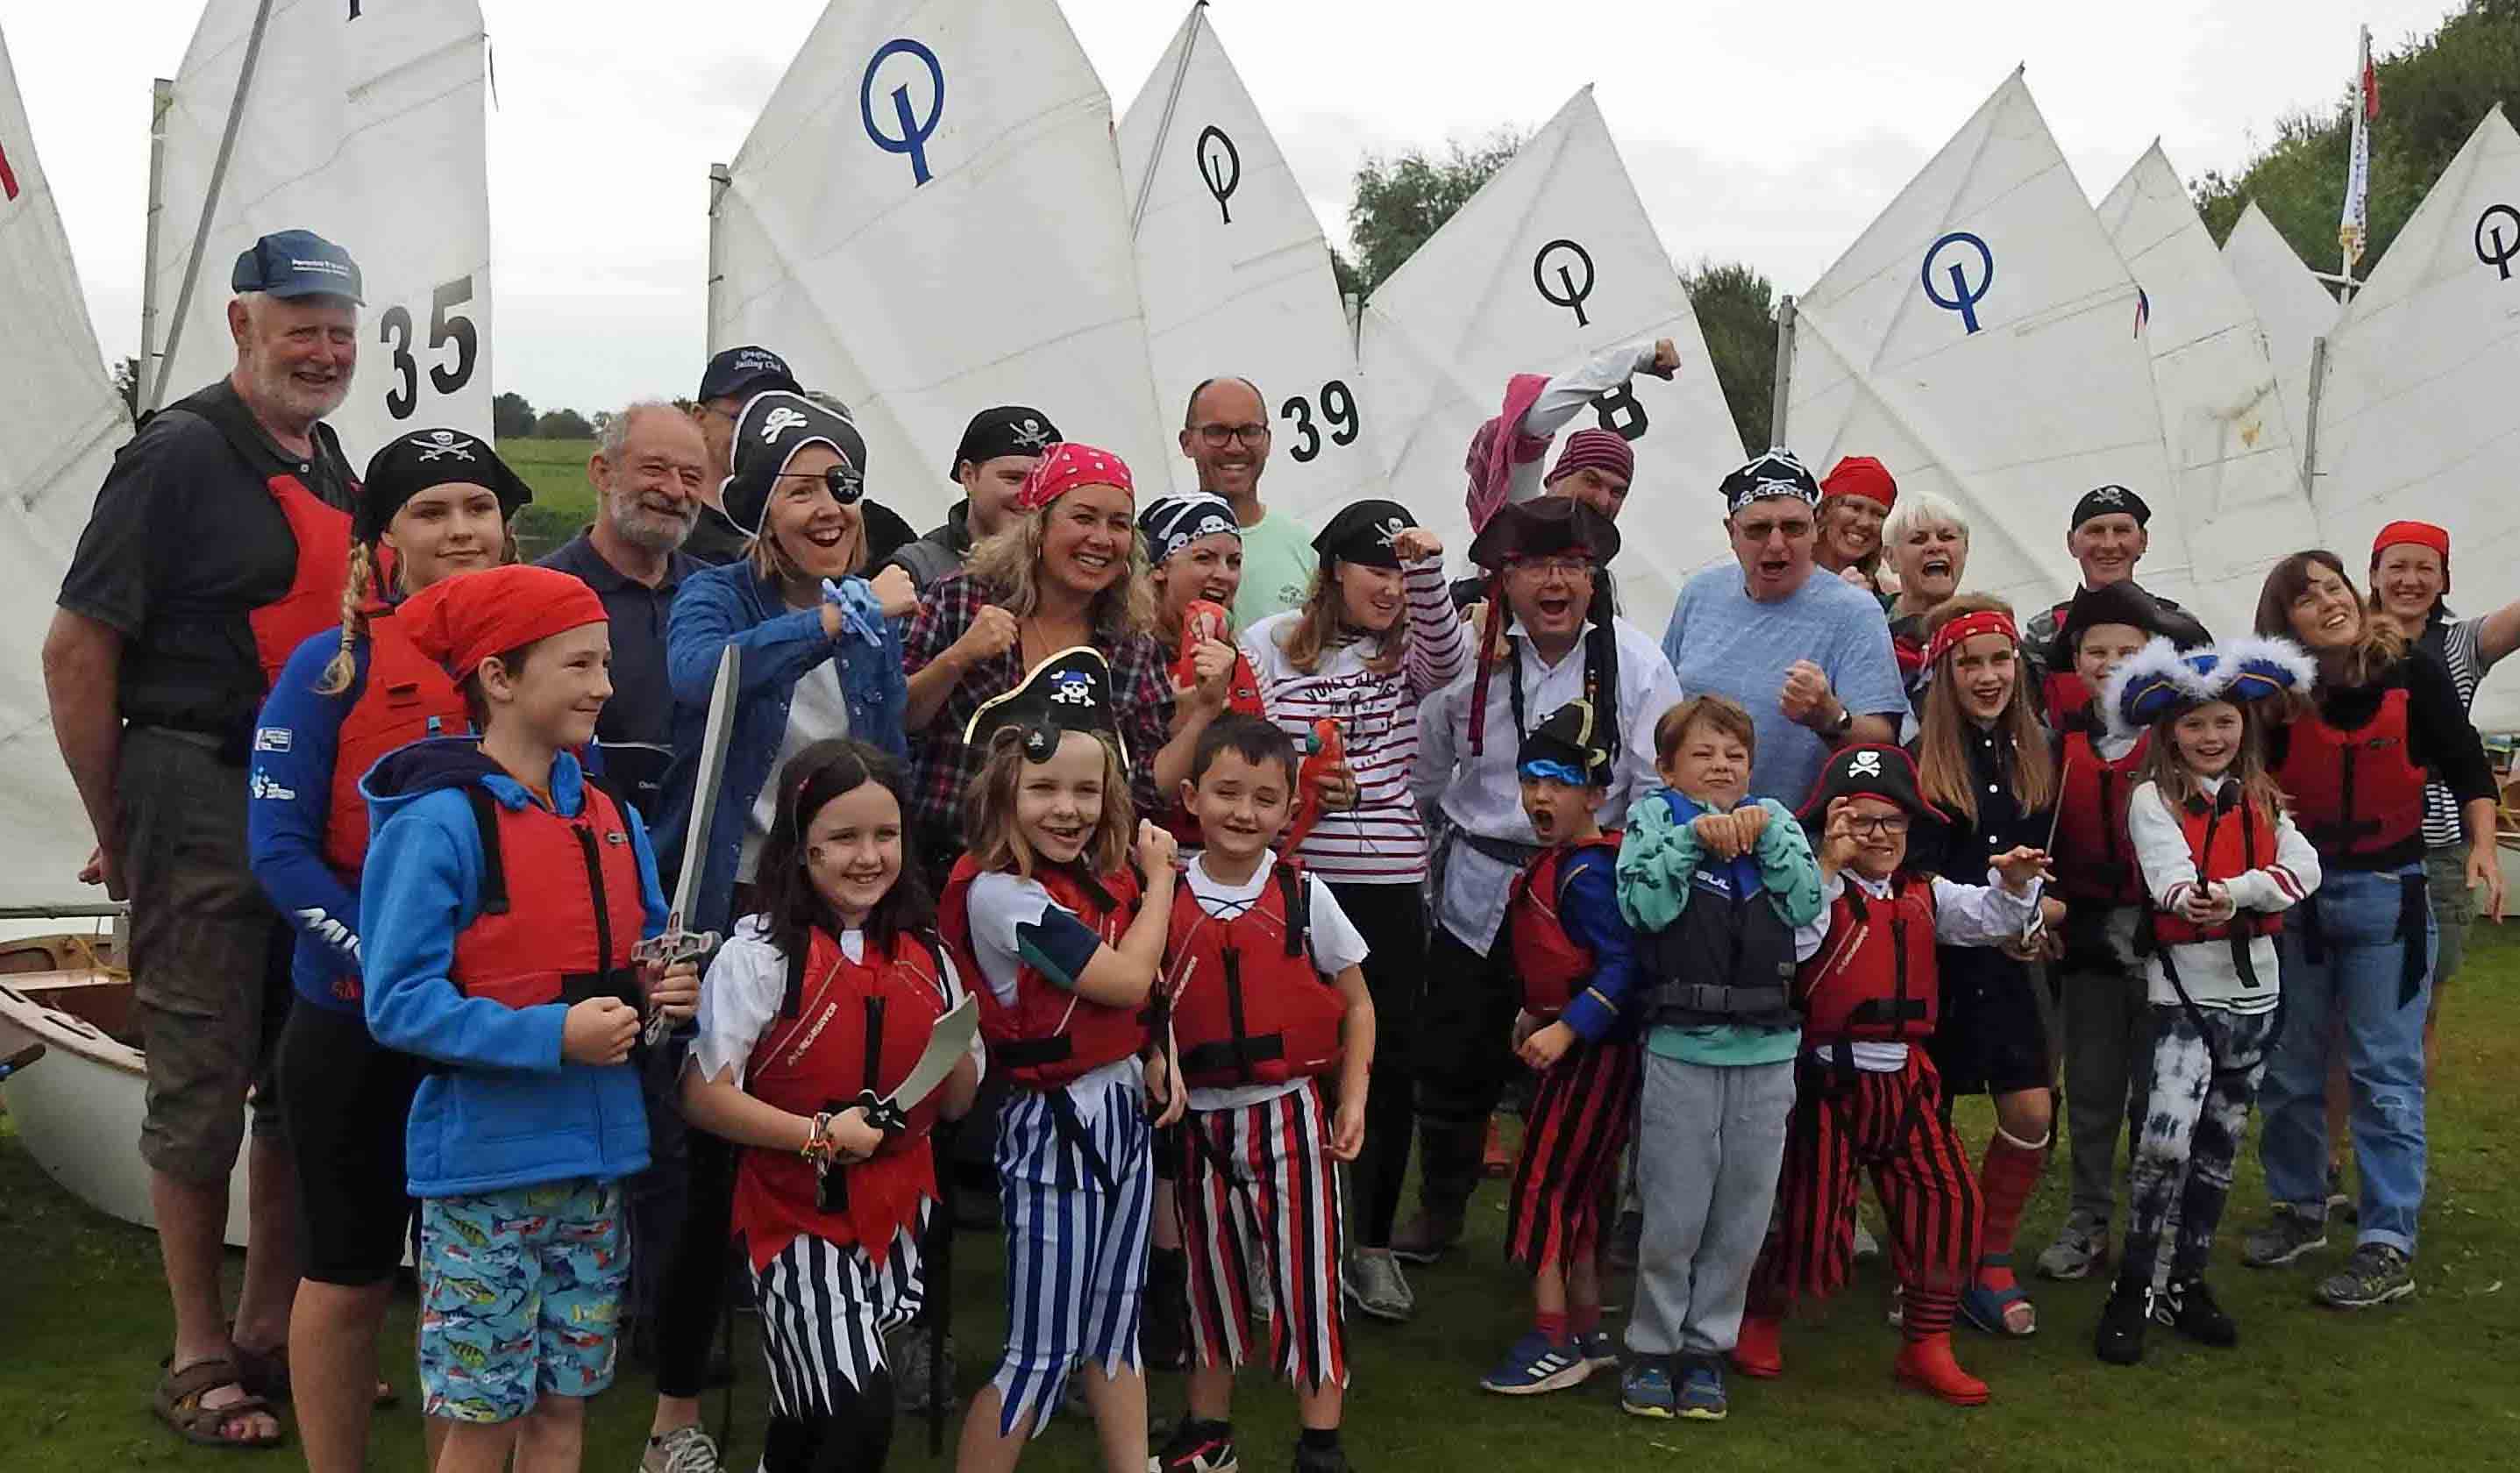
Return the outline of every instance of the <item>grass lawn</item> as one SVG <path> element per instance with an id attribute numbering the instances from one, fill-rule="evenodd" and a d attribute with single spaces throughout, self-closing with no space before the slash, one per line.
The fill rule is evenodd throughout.
<path id="1" fill-rule="evenodd" d="M 516 530 L 521 553 L 527 560 L 537 559 L 570 539 L 593 518 L 594 495 L 586 475 L 587 460 L 594 447 L 594 440 L 504 439 L 496 446 L 500 455 L 532 487 L 533 501 L 519 516 Z"/>
<path id="2" fill-rule="evenodd" d="M 1995 1387 L 1990 1406 L 1959 1411 L 1892 1386 L 1887 1369 L 1896 1335 L 1880 1321 L 1887 1280 L 1872 1265 L 1824 1320 L 1799 1319 L 1786 1336 L 1788 1375 L 1776 1383 L 1733 1381 L 1733 1416 L 1722 1425 L 1642 1421 L 1618 1414 L 1608 1377 L 1568 1393 L 1521 1403 L 1480 1394 L 1474 1382 L 1524 1320 L 1520 1281 L 1498 1258 L 1504 1190 L 1493 1183 L 1479 1194 L 1470 1255 L 1417 1276 L 1421 1317 L 1411 1326 L 1354 1325 L 1347 1443 L 1360 1469 L 1496 1472 L 1682 1466 L 1711 1455 L 1728 1468 L 2337 1468 L 2514 1466 L 2520 1420 L 2511 1361 L 2519 1354 L 2520 1125 L 2504 1105 L 2520 1084 L 2520 931 L 2480 927 L 2466 972 L 2453 986 L 2450 1048 L 2432 1116 L 2432 1176 L 2417 1297 L 2358 1317 L 2318 1310 L 2306 1298 L 2311 1278 L 2344 1257 L 2342 1238 L 2305 1267 L 2260 1273 L 2236 1266 L 2237 1237 L 2264 1210 L 2254 1155 L 2245 1158 L 2214 1280 L 2244 1332 L 2239 1352 L 2210 1353 L 2160 1331 L 2142 1367 L 2101 1367 L 2088 1350 L 2103 1284 L 2037 1285 L 2044 1328 L 2030 1343 L 2001 1344 L 1962 1329 L 1962 1360 Z M 44 1179 L 0 1118 L 0 1262 L 19 1264 L 0 1292 L 0 1466 L 17 1469 L 298 1467 L 293 1451 L 259 1459 L 177 1446 L 145 1409 L 166 1317 L 151 1235 L 86 1211 Z M 984 1379 L 1002 1326 L 995 1238 L 965 1234 L 954 1299 L 965 1390 Z M 644 1382 L 630 1374 L 596 1406 L 588 1468 L 633 1469 L 650 1409 Z M 1290 1399 L 1252 1381 L 1238 1428 L 1243 1454 L 1256 1467 L 1285 1466 L 1293 1437 Z M 745 1375 L 734 1467 L 749 1468 L 758 1451 L 758 1362 L 749 1319 L 739 1322 L 739 1362 Z M 1098 1465 L 1090 1427 L 1066 1420 L 1044 1436 L 1027 1468 L 1087 1470 Z M 381 1415 L 375 1468 L 419 1468 L 418 1421 L 408 1409 Z M 2064 1210 L 2060 1169 L 2051 1173 L 2023 1229 L 2024 1261 L 2044 1244 Z M 900 1429 L 893 1467 L 930 1468 L 922 1422 Z M 1158 1376 L 1154 1400 L 1166 1411 L 1179 1407 L 1178 1378 Z M 1964 1135 L 1982 1142 L 1988 1117 L 1982 1105 L 1965 1110 Z M 408 1345 L 409 1295 L 399 1301 L 389 1339 Z M 389 1375 L 412 1387 L 408 1350 L 395 1349 Z"/>

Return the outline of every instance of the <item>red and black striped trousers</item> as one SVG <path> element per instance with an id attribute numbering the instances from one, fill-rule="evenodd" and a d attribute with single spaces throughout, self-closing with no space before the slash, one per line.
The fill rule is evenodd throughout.
<path id="1" fill-rule="evenodd" d="M 1295 1091 L 1246 1106 L 1188 1113 L 1180 1124 L 1175 1199 L 1187 1268 L 1186 1286 L 1196 1364 L 1239 1366 L 1247 1360 L 1254 1258 L 1271 1282 L 1270 1360 L 1277 1372 L 1304 1387 L 1345 1386 L 1348 1378 L 1339 1286 L 1342 1207 L 1322 1094 L 1309 1079 Z"/>
<path id="2" fill-rule="evenodd" d="M 1929 1333 L 1949 1326 L 1949 1304 L 1965 1284 L 1978 1256 L 1983 1198 L 1966 1150 L 1941 1114 L 1941 1079 L 1922 1049 L 1911 1045 L 1904 1067 L 1883 1073 L 1842 1068 L 1804 1055 L 1798 1066 L 1798 1097 L 1787 1135 L 1771 1236 L 1752 1274 L 1752 1312 L 1778 1315 L 1796 1296 L 1825 1297 L 1844 1285 L 1851 1273 L 1855 1214 L 1862 1177 L 1868 1173 L 1887 1216 L 1892 1251 L 1908 1288 L 1911 1330 Z"/>
<path id="3" fill-rule="evenodd" d="M 1533 1269 L 1566 1266 L 1597 1254 L 1607 1200 L 1615 1185 L 1622 1152 L 1634 1127 L 1642 1077 L 1640 1046 L 1632 1041 L 1576 1044 L 1538 1079 L 1511 1188 L 1506 1249 L 1508 1260 Z"/>

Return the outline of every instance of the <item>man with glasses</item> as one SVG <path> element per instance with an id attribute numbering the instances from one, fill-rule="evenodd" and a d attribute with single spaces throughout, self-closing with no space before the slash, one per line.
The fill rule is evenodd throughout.
<path id="1" fill-rule="evenodd" d="M 1420 803 L 1438 803 L 1447 828 L 1435 864 L 1436 915 L 1425 972 L 1430 981 L 1418 1017 L 1418 1107 L 1420 1171 L 1420 1210 L 1392 1236 L 1392 1253 L 1410 1263 L 1434 1263 L 1461 1235 L 1466 1204 L 1478 1179 L 1484 1127 L 1512 1065 L 1510 1032 L 1517 1005 L 1509 952 L 1499 933 L 1510 882 L 1542 848 L 1522 805 L 1516 758 L 1521 737 L 1550 713 L 1576 699 L 1593 703 L 1599 739 L 1611 754 L 1610 778 L 1598 815 L 1606 826 L 1618 824 L 1633 801 L 1655 786 L 1653 727 L 1682 692 L 1670 666 L 1644 632 L 1602 611 L 1596 598 L 1620 538 L 1611 523 L 1579 499 L 1547 497 L 1504 506 L 1473 541 L 1470 559 L 1491 575 L 1490 627 L 1477 665 L 1419 707 L 1419 749 L 1412 782 Z"/>
<path id="2" fill-rule="evenodd" d="M 1233 611 L 1237 627 L 1248 627 L 1262 618 L 1302 604 L 1319 558 L 1311 545 L 1311 534 L 1289 514 L 1271 515 L 1259 497 L 1259 483 L 1270 454 L 1271 432 L 1265 400 L 1254 384 L 1237 377 L 1204 379 L 1192 391 L 1179 440 L 1183 453 L 1195 465 L 1200 488 L 1228 500 L 1242 530 L 1242 579 Z"/>
<path id="3" fill-rule="evenodd" d="M 1685 690 L 1730 695 L 1752 713 L 1758 738 L 1750 793 L 1795 805 L 1807 794 L 1830 751 L 1855 743 L 1893 743 L 1907 703 L 1879 602 L 1836 577 L 1813 577 L 1820 487 L 1807 469 L 1788 451 L 1775 447 L 1726 477 L 1720 486 L 1737 567 L 1708 569 L 1688 581 L 1675 607 L 1662 646 Z"/>

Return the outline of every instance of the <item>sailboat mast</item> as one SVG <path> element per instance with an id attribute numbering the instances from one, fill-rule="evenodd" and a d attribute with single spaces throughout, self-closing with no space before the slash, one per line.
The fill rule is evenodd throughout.
<path id="1" fill-rule="evenodd" d="M 1164 144 L 1169 137 L 1173 119 L 1196 45 L 1198 33 L 1203 27 L 1206 0 L 1194 0 L 1189 32 L 1167 95 L 1154 136 L 1153 152 L 1140 180 L 1137 199 L 1132 202 L 1131 235 L 1134 240 L 1142 224 L 1159 164 Z"/>
<path id="2" fill-rule="evenodd" d="M 185 321 L 200 279 L 202 261 L 243 116 L 272 8 L 272 0 L 259 0 L 231 104 L 187 259 L 183 282 L 175 306 L 175 313 L 146 407 L 152 411 L 162 406 L 167 388 L 166 378 L 175 363 Z"/>
<path id="3" fill-rule="evenodd" d="M 718 349 L 717 335 L 721 315 L 721 296 L 724 272 L 722 257 L 720 205 L 731 185 L 731 168 L 725 163 L 712 163 L 708 170 L 708 233 L 704 336 L 704 349 L 712 353 Z"/>
<path id="4" fill-rule="evenodd" d="M 1787 446 L 1788 411 L 1796 327 L 1796 298 L 1789 293 L 1781 297 L 1778 304 L 1770 445 L 1779 447 Z"/>
<path id="5" fill-rule="evenodd" d="M 145 233 L 141 344 L 133 390 L 136 400 L 144 387 L 153 387 L 159 374 L 160 356 L 158 351 L 158 274 L 162 207 L 162 181 L 167 118 L 173 104 L 173 80 L 161 77 L 153 80 L 150 136 L 151 140 Z"/>

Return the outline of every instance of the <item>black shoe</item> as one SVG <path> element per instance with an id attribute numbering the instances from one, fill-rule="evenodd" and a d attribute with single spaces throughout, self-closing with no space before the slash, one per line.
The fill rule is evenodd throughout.
<path id="1" fill-rule="evenodd" d="M 1189 1333 L 1186 1283 L 1186 1256 L 1182 1250 L 1153 1249 L 1149 1256 L 1142 1329 L 1142 1346 L 1148 1368 L 1175 1371 L 1187 1366 Z"/>
<path id="2" fill-rule="evenodd" d="M 2094 1354 L 2104 1362 L 2122 1365 L 2138 1364 L 2143 1357 L 2146 1326 L 2150 1315 L 2153 1296 L 2149 1283 L 2136 1283 L 2121 1275 L 2104 1304 L 2094 1337 Z"/>
<path id="3" fill-rule="evenodd" d="M 1326 1448 L 1307 1448 L 1299 1442 L 1294 1451 L 1292 1463 L 1293 1473 L 1352 1473 L 1343 1446 L 1335 1445 Z"/>
<path id="4" fill-rule="evenodd" d="M 2211 1347 L 2228 1349 L 2236 1347 L 2238 1339 L 2237 1323 L 2221 1308 L 2201 1275 L 2173 1278 L 2152 1305 L 2151 1316 L 2154 1321 L 2173 1328 L 2192 1340 Z"/>
<path id="5" fill-rule="evenodd" d="M 1150 1463 L 1150 1473 L 1237 1473 L 1238 1458 L 1230 1424 L 1186 1417 Z"/>

